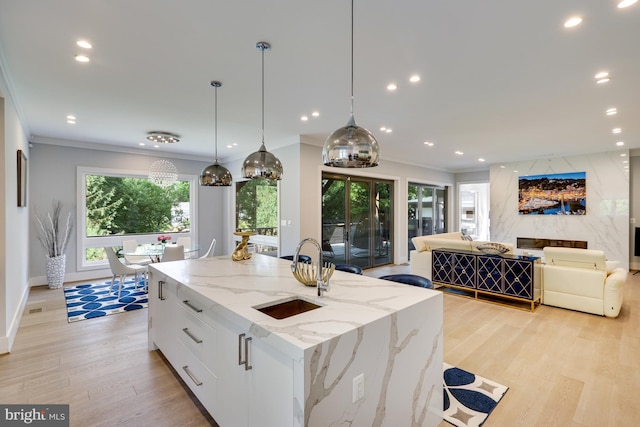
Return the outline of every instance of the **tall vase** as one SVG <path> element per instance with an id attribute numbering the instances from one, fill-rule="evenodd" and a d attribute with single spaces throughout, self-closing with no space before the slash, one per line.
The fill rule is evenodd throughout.
<path id="1" fill-rule="evenodd" d="M 47 257 L 46 264 L 46 276 L 49 289 L 57 289 L 62 287 L 64 280 L 66 264 L 66 255 L 65 254 L 55 257 Z"/>

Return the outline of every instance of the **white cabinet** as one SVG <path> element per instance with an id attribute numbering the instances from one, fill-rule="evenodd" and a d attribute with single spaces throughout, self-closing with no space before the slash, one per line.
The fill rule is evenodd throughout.
<path id="1" fill-rule="evenodd" d="M 206 298 L 189 288 L 180 285 L 172 279 L 166 278 L 160 280 L 152 274 L 150 279 L 149 296 L 149 349 L 159 348 L 181 377 L 221 427 L 239 427 L 246 426 L 275 427 L 292 426 L 294 422 L 294 363 L 292 358 L 275 349 L 267 343 L 225 318 L 213 308 L 207 308 Z"/>

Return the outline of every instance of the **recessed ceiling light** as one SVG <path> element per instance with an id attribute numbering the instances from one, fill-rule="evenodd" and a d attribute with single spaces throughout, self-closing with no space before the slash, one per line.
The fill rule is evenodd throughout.
<path id="1" fill-rule="evenodd" d="M 232 145 L 227 145 L 227 148 L 232 148 Z"/>
<path id="2" fill-rule="evenodd" d="M 512 172 L 517 173 L 518 173 L 518 170 L 515 170 Z"/>
<path id="3" fill-rule="evenodd" d="M 67 123 L 70 124 L 76 124 L 76 121 L 72 119 L 67 119 Z"/>
<path id="4" fill-rule="evenodd" d="M 387 133 L 391 133 L 392 131 L 392 129 L 390 128 L 388 128 L 384 131 Z"/>
<path id="5" fill-rule="evenodd" d="M 609 73 L 607 71 L 603 71 L 598 73 L 593 77 L 596 79 L 601 79 L 607 77 L 609 77 Z"/>
<path id="6" fill-rule="evenodd" d="M 381 126 L 380 131 L 384 131 L 382 132 L 386 131 L 387 128 L 386 127 L 382 127 Z"/>
<path id="7" fill-rule="evenodd" d="M 75 58 L 75 60 L 79 62 L 86 63 L 90 61 L 90 58 L 84 55 L 76 55 Z"/>
<path id="8" fill-rule="evenodd" d="M 315 112 L 312 112 L 312 116 L 315 117 L 317 117 L 321 114 L 317 111 L 313 111 Z"/>
<path id="9" fill-rule="evenodd" d="M 93 48 L 92 47 L 91 43 L 85 40 L 78 40 L 76 43 L 76 45 L 82 48 L 89 49 Z"/>
<path id="10" fill-rule="evenodd" d="M 610 108 L 606 110 L 606 115 L 616 115 L 617 113 L 617 108 Z"/>
<path id="11" fill-rule="evenodd" d="M 565 21 L 564 26 L 566 28 L 570 28 L 574 27 L 578 25 L 582 22 L 582 19 L 583 18 L 575 16 L 577 17 L 572 17 Z"/>
<path id="12" fill-rule="evenodd" d="M 623 141 L 619 141 L 615 143 L 617 144 L 615 145 L 620 146 L 624 146 L 624 142 Z"/>
<path id="13" fill-rule="evenodd" d="M 300 117 L 301 121 L 306 121 L 308 120 L 308 116 L 304 115 Z"/>
<path id="14" fill-rule="evenodd" d="M 424 144 L 425 145 L 429 146 L 430 147 L 434 146 L 434 143 L 429 141 L 425 141 Z"/>
<path id="15" fill-rule="evenodd" d="M 503 169 L 507 167 L 503 165 L 500 165 L 500 169 L 501 168 Z"/>
<path id="16" fill-rule="evenodd" d="M 619 155 L 622 157 L 626 157 L 626 153 L 623 153 Z"/>
<path id="17" fill-rule="evenodd" d="M 636 0 L 623 0 L 619 2 L 617 6 L 619 8 L 625 8 L 630 6 L 636 3 L 638 1 Z"/>
<path id="18" fill-rule="evenodd" d="M 483 158 L 478 158 L 478 161 L 480 162 L 484 162 L 487 161 Z"/>
<path id="19" fill-rule="evenodd" d="M 455 155 L 462 155 L 465 154 L 461 151 L 455 151 Z"/>
<path id="20" fill-rule="evenodd" d="M 65 117 L 69 120 L 76 120 L 76 116 L 72 115 L 68 115 Z"/>
<path id="21" fill-rule="evenodd" d="M 155 145 L 152 147 L 156 148 L 159 148 L 159 145 Z"/>
<path id="22" fill-rule="evenodd" d="M 415 83 L 420 81 L 421 79 L 422 78 L 418 75 L 412 75 L 409 79 L 410 82 Z"/>
<path id="23" fill-rule="evenodd" d="M 622 132 L 621 128 L 613 128 L 612 131 L 613 134 L 618 134 Z"/>
<path id="24" fill-rule="evenodd" d="M 626 160 L 625 160 L 621 163 L 626 164 L 629 162 Z"/>
<path id="25" fill-rule="evenodd" d="M 237 146 L 238 144 L 239 143 L 234 143 L 236 142 L 232 143 L 232 146 Z"/>
<path id="26" fill-rule="evenodd" d="M 394 83 L 392 83 L 388 85 L 387 88 L 389 91 L 393 91 L 397 89 L 397 85 Z"/>
<path id="27" fill-rule="evenodd" d="M 143 142 L 141 142 L 137 145 L 141 146 L 145 146 L 145 143 Z"/>

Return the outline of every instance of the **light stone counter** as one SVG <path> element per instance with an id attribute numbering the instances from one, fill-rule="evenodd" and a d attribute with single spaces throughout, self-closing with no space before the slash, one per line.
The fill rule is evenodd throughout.
<path id="1" fill-rule="evenodd" d="M 347 422 L 357 425 L 437 425 L 442 419 L 442 325 L 443 317 L 442 296 L 440 292 L 344 272 L 336 271 L 331 278 L 329 291 L 318 297 L 316 288 L 303 286 L 291 275 L 291 261 L 255 254 L 250 260 L 234 262 L 229 256 L 154 264 L 150 266 L 155 281 L 167 276 L 202 297 L 199 301 L 240 328 L 292 358 L 304 371 L 294 373 L 294 378 L 304 379 L 304 387 L 296 387 L 296 425 L 332 425 Z M 297 295 L 323 307 L 280 320 L 272 318 L 253 307 L 288 299 Z M 352 404 L 352 379 L 363 372 L 365 377 L 365 398 Z"/>

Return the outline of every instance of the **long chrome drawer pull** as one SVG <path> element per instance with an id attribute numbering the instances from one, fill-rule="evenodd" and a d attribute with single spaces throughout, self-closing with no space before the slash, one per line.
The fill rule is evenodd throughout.
<path id="1" fill-rule="evenodd" d="M 183 332 L 187 335 L 195 342 L 199 344 L 203 342 L 203 340 L 196 337 L 187 329 L 189 328 L 183 328 Z"/>
<path id="2" fill-rule="evenodd" d="M 163 281 L 158 281 L 159 292 L 158 293 L 158 298 L 161 300 L 165 300 L 165 298 L 163 294 L 163 286 L 165 282 Z"/>
<path id="3" fill-rule="evenodd" d="M 203 311 L 202 309 L 196 307 L 189 303 L 189 300 L 184 300 L 183 303 L 196 312 L 199 313 Z"/>
<path id="4" fill-rule="evenodd" d="M 196 378 L 193 373 L 189 370 L 188 366 L 183 366 L 183 369 L 191 379 L 194 383 L 197 386 L 201 386 L 203 383 Z"/>
<path id="5" fill-rule="evenodd" d="M 250 363 L 250 349 L 249 344 L 252 339 L 253 338 L 249 337 L 245 339 L 245 370 L 251 370 L 252 368 L 251 364 Z"/>
<path id="6" fill-rule="evenodd" d="M 239 354 L 238 363 L 239 365 L 246 364 L 246 359 L 243 363 L 242 356 L 242 345 L 245 334 L 243 333 L 244 334 L 240 334 L 238 338 L 238 356 Z"/>

